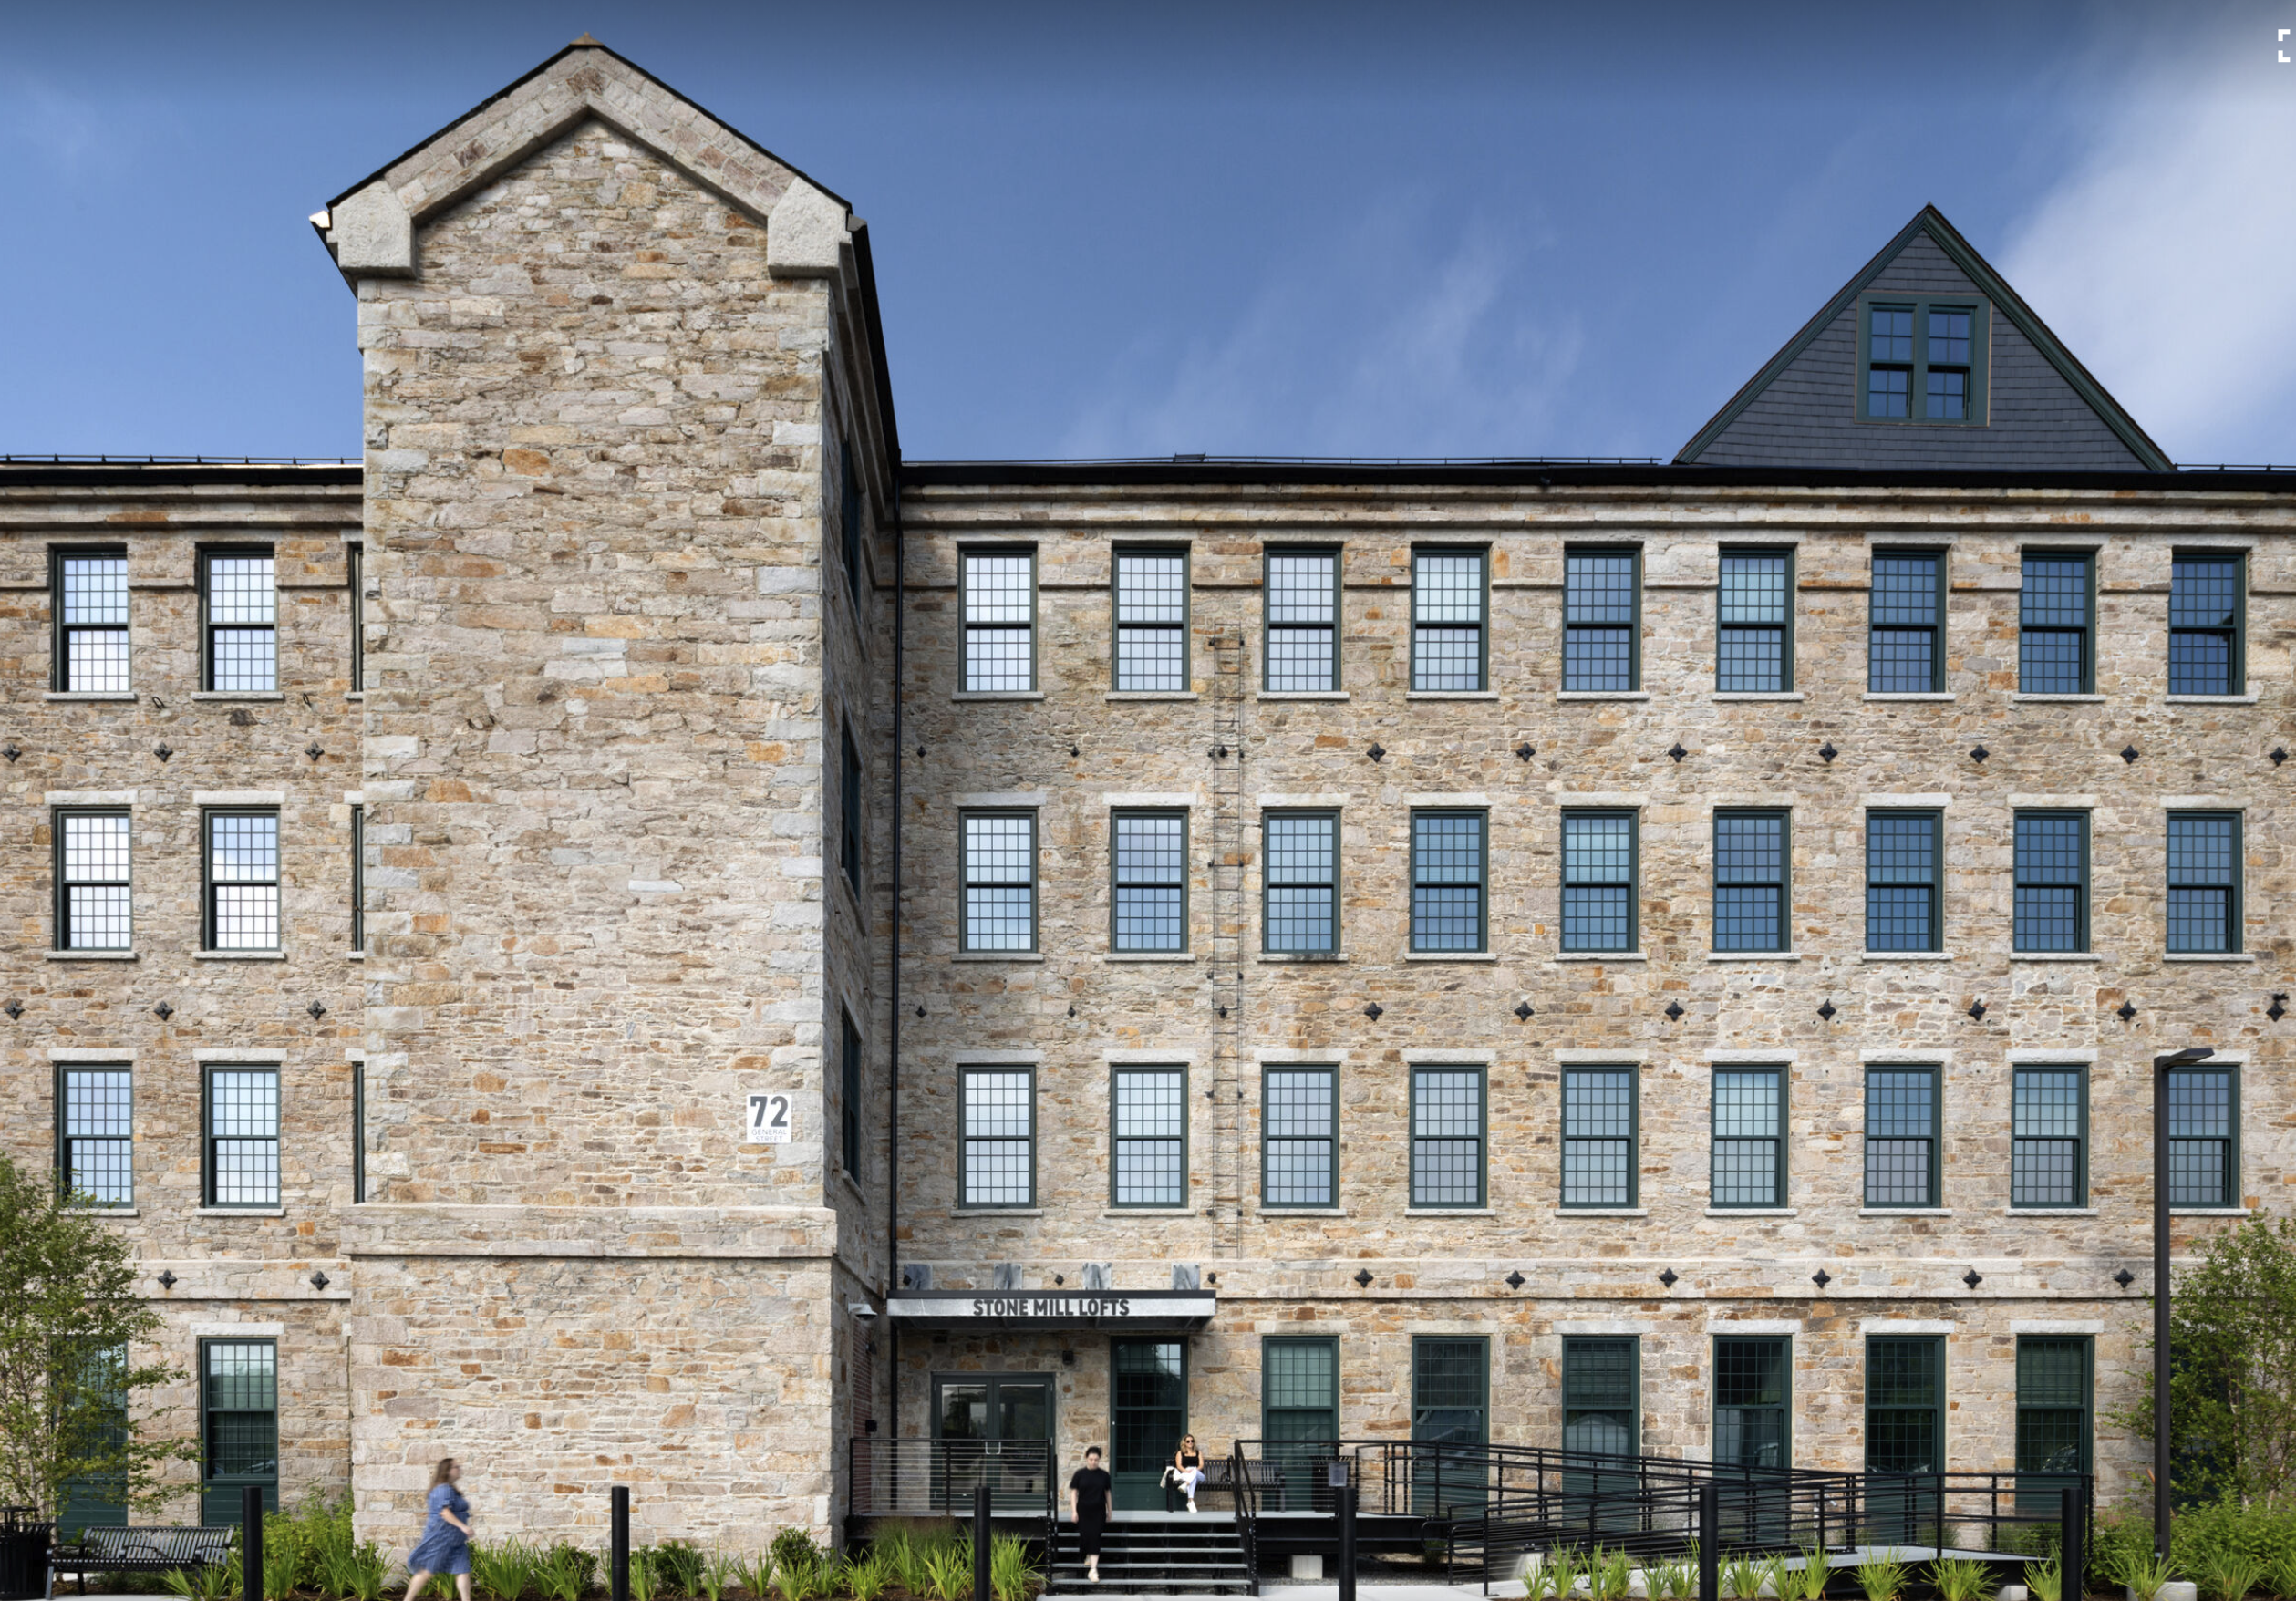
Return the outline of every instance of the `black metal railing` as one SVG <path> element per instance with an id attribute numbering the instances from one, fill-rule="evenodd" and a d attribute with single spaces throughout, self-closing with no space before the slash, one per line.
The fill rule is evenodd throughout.
<path id="1" fill-rule="evenodd" d="M 1257 1596 L 1258 1565 L 1257 1544 L 1257 1489 L 1251 1460 L 1246 1457 L 1240 1441 L 1232 1444 L 1229 1464 L 1229 1478 L 1243 1562 L 1250 1593 Z"/>
<path id="2" fill-rule="evenodd" d="M 853 1440 L 849 1466 L 849 1505 L 855 1515 L 970 1514 L 977 1486 L 988 1484 L 993 1511 L 999 1515 L 1056 1515 L 1058 1493 L 1054 1454 L 1050 1441 L 891 1439 L 874 1436 Z"/>

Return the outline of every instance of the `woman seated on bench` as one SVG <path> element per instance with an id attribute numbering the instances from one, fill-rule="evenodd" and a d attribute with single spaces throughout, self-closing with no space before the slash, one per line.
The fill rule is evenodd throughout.
<path id="1" fill-rule="evenodd" d="M 1198 1510 L 1195 1500 L 1198 1487 L 1205 1478 L 1204 1456 L 1193 1433 L 1184 1435 L 1176 1451 L 1166 1477 L 1167 1492 L 1167 1512 L 1177 1510 L 1174 1503 L 1175 1494 L 1184 1496 L 1188 1512 L 1195 1514 Z"/>

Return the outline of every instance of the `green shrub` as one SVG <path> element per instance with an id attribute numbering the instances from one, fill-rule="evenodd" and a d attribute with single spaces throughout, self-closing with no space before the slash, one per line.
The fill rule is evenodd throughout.
<path id="1" fill-rule="evenodd" d="M 502 1542 L 472 1543 L 470 1551 L 474 1594 L 492 1601 L 516 1601 L 541 1591 L 542 1553 L 530 1544 L 514 1539 Z"/>
<path id="2" fill-rule="evenodd" d="M 596 1585 L 598 1560 L 595 1553 L 561 1542 L 543 1554 L 537 1575 L 537 1587 L 549 1601 L 580 1601 Z"/>
<path id="3" fill-rule="evenodd" d="M 708 1558 L 698 1546 L 684 1541 L 669 1541 L 649 1548 L 657 1585 L 665 1594 L 682 1596 L 700 1595 Z"/>
<path id="4" fill-rule="evenodd" d="M 1907 1569 L 1905 1563 L 1893 1557 L 1871 1555 L 1859 1564 L 1856 1569 L 1857 1581 L 1867 1601 L 1897 1601 L 1906 1587 Z"/>

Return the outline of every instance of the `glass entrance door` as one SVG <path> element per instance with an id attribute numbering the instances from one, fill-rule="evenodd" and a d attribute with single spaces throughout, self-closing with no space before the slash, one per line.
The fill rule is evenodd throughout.
<path id="1" fill-rule="evenodd" d="M 1482 1506 L 1488 1482 L 1487 1458 L 1482 1448 L 1487 1438 L 1489 1346 L 1481 1337 L 1459 1338 L 1421 1336 L 1412 1341 L 1412 1506 L 1422 1516 L 1445 1516 Z"/>
<path id="2" fill-rule="evenodd" d="M 1049 1480 L 1052 1414 L 1052 1381 L 1048 1375 L 998 1375 L 938 1377 L 935 1382 L 934 1420 L 936 1445 L 932 1462 L 932 1505 L 968 1508 L 977 1486 L 986 1481 L 998 1503 L 1022 1497 L 1041 1503 Z"/>
<path id="3" fill-rule="evenodd" d="M 1268 1511 L 1330 1511 L 1328 1465 L 1337 1452 L 1339 1435 L 1338 1338 L 1331 1337 L 1268 1337 L 1263 1339 L 1262 1466 L 1267 1480 L 1261 1487 Z"/>
<path id="4" fill-rule="evenodd" d="M 1180 1341 L 1119 1338 L 1112 1342 L 1112 1441 L 1115 1508 L 1122 1510 L 1163 1510 L 1163 1468 L 1170 1462 L 1187 1425 L 1185 1345 Z"/>

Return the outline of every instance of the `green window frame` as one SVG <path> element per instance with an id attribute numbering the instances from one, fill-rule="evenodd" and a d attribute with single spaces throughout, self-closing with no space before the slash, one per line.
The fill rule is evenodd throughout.
<path id="1" fill-rule="evenodd" d="M 1342 551 L 1337 547 L 1268 545 L 1263 551 L 1263 633 L 1262 683 L 1267 692 L 1279 694 L 1337 693 L 1342 687 L 1342 662 L 1339 642 L 1342 615 Z"/>
<path id="2" fill-rule="evenodd" d="M 210 808 L 202 812 L 203 892 L 202 939 L 204 950 L 280 950 L 284 945 L 281 886 L 281 814 L 278 808 Z"/>
<path id="3" fill-rule="evenodd" d="M 2083 1335 L 2026 1335 L 2016 1336 L 2015 1467 L 2019 1473 L 2084 1473 L 2091 1471 L 2094 1455 L 2094 1337 Z"/>
<path id="4" fill-rule="evenodd" d="M 862 1176 L 862 1104 L 864 1050 L 864 1038 L 851 1013 L 840 1007 L 840 1154 L 842 1170 L 858 1184 Z"/>
<path id="5" fill-rule="evenodd" d="M 2015 1065 L 2012 1079 L 2011 1203 L 2012 1210 L 2080 1209 L 2087 1205 L 2089 1130 L 2088 1068 L 2084 1063 L 2068 1063 Z"/>
<path id="6" fill-rule="evenodd" d="M 1566 1066 L 1561 1072 L 1561 1208 L 1615 1210 L 1639 1205 L 1639 1067 L 1623 1064 Z"/>
<path id="7" fill-rule="evenodd" d="M 277 1341 L 270 1338 L 203 1338 L 199 1345 L 202 1426 L 202 1521 L 212 1526 L 237 1524 L 243 1489 L 251 1483 L 262 1489 L 266 1512 L 278 1510 L 278 1406 Z"/>
<path id="8" fill-rule="evenodd" d="M 1712 1461 L 1721 1465 L 1780 1468 L 1791 1466 L 1793 1445 L 1793 1366 L 1790 1335 L 1716 1335 L 1712 1337 Z"/>
<path id="9" fill-rule="evenodd" d="M 1482 953 L 1488 950 L 1489 820 L 1487 811 L 1475 808 L 1428 808 L 1411 811 L 1411 950 L 1415 953 Z"/>
<path id="10" fill-rule="evenodd" d="M 202 617 L 202 689 L 216 693 L 274 694 L 279 691 L 275 554 L 271 546 L 224 546 L 202 549 L 198 556 L 199 592 Z"/>
<path id="11" fill-rule="evenodd" d="M 1868 694 L 1939 694 L 1946 690 L 1947 601 L 1950 558 L 1948 551 L 1937 549 L 1877 548 L 1873 553 L 1869 576 Z"/>
<path id="12" fill-rule="evenodd" d="M 960 693 L 986 696 L 1031 694 L 1038 689 L 1037 637 L 1037 553 L 1034 547 L 963 547 L 959 550 L 961 638 Z"/>
<path id="13" fill-rule="evenodd" d="M 2173 552 L 2169 611 L 2169 695 L 2239 695 L 2245 692 L 2247 563 L 2244 552 Z"/>
<path id="14" fill-rule="evenodd" d="M 348 629 L 349 636 L 348 665 L 349 688 L 354 693 L 361 693 L 366 689 L 364 642 L 365 611 L 363 541 L 352 540 L 345 542 Z"/>
<path id="15" fill-rule="evenodd" d="M 1640 691 L 1641 551 L 1639 546 L 1566 547 L 1565 563 L 1563 692 L 1567 693 L 1633 693 Z"/>
<path id="16" fill-rule="evenodd" d="M 2085 811 L 2020 811 L 2014 813 L 2012 934 L 2012 951 L 2086 953 L 2091 947 L 2091 815 Z"/>
<path id="17" fill-rule="evenodd" d="M 1929 426 L 1984 426 L 1988 416 L 1987 372 L 1991 304 L 1982 297 L 1877 294 L 1861 298 L 1857 306 L 1859 362 L 1856 415 L 1860 420 Z"/>
<path id="18" fill-rule="evenodd" d="M 1112 549 L 1111 566 L 1112 601 L 1111 684 L 1115 693 L 1182 695 L 1190 689 L 1190 552 L 1186 546 L 1120 545 Z"/>
<path id="19" fill-rule="evenodd" d="M 133 1065 L 123 1063 L 57 1063 L 55 1069 L 56 1174 L 62 1192 L 85 1195 L 97 1206 L 134 1206 Z"/>
<path id="20" fill-rule="evenodd" d="M 1489 1338 L 1483 1336 L 1413 1335 L 1412 1344 L 1412 1438 L 1415 1443 L 1484 1443 L 1489 1436 Z M 1476 1496 L 1483 1494 L 1481 1474 L 1461 1470 L 1462 1490 L 1472 1477 Z"/>
<path id="21" fill-rule="evenodd" d="M 1480 1209 L 1487 1204 L 1488 1100 L 1487 1069 L 1479 1064 L 1412 1064 L 1410 1083 L 1410 1207 L 1414 1210 Z"/>
<path id="22" fill-rule="evenodd" d="M 1342 947 L 1338 886 L 1340 871 L 1340 814 L 1335 811 L 1270 811 L 1263 814 L 1263 946 L 1267 953 L 1317 955 L 1335 954 Z"/>
<path id="23" fill-rule="evenodd" d="M 129 1513 L 126 1483 L 123 1474 L 100 1472 L 69 1477 L 62 1486 L 56 1534 L 62 1539 L 75 1539 L 88 1526 L 120 1526 L 128 1524 Z M 116 1449 L 129 1440 L 129 1417 L 123 1381 L 128 1369 L 129 1352 L 124 1345 L 98 1349 L 88 1358 L 89 1388 L 102 1414 L 98 1425 L 103 1445 Z"/>
<path id="24" fill-rule="evenodd" d="M 1793 546 L 1723 546 L 1718 552 L 1716 692 L 1725 694 L 1785 693 L 1794 690 L 1796 553 Z"/>
<path id="25" fill-rule="evenodd" d="M 857 902 L 864 893 L 864 770 L 858 744 L 849 724 L 841 724 L 840 801 L 840 856 L 843 873 Z"/>
<path id="26" fill-rule="evenodd" d="M 1946 1432 L 1946 1343 L 1943 1335 L 1875 1335 L 1866 1340 L 1865 1401 L 1866 1470 L 1875 1473 L 1933 1473 L 1944 1471 L 1948 1461 Z"/>
<path id="27" fill-rule="evenodd" d="M 52 813 L 55 950 L 63 951 L 100 950 L 126 951 L 133 948 L 132 819 L 128 808 L 57 808 Z"/>
<path id="28" fill-rule="evenodd" d="M 1263 1455 L 1281 1470 L 1264 1494 L 1275 1497 L 1272 1511 L 1329 1511 L 1329 1494 L 1320 1465 L 1333 1456 L 1341 1435 L 1339 1342 L 1337 1336 L 1263 1336 L 1262 1340 L 1261 1442 Z"/>
<path id="29" fill-rule="evenodd" d="M 2018 693 L 2031 695 L 2091 694 L 2094 692 L 2097 552 L 2043 547 L 2022 552 Z"/>
<path id="30" fill-rule="evenodd" d="M 1561 1396 L 1561 1449 L 1615 1457 L 1640 1454 L 1639 1338 L 1631 1335 L 1565 1335 L 1562 1346 Z"/>
<path id="31" fill-rule="evenodd" d="M 367 1094 L 365 1063 L 363 1059 L 352 1062 L 351 1155 L 353 1203 L 361 1204 L 367 1200 Z"/>
<path id="32" fill-rule="evenodd" d="M 1866 814 L 1866 950 L 1877 952 L 1943 950 L 1942 886 L 1944 872 L 1943 812 L 1929 811 L 1869 810 Z"/>
<path id="33" fill-rule="evenodd" d="M 1715 953 L 1789 951 L 1792 947 L 1790 921 L 1793 821 L 1787 810 L 1716 810 L 1712 818 L 1712 947 Z"/>
<path id="34" fill-rule="evenodd" d="M 838 443 L 839 481 L 839 530 L 841 553 L 849 596 L 857 608 L 862 598 L 864 580 L 863 563 L 864 553 L 860 489 L 851 441 L 841 438 Z"/>
<path id="35" fill-rule="evenodd" d="M 1710 1204 L 1716 1209 L 1775 1210 L 1787 1205 L 1788 1182 L 1785 1134 L 1789 1073 L 1784 1064 L 1715 1063 L 1712 1069 L 1710 1140 Z"/>
<path id="36" fill-rule="evenodd" d="M 52 665 L 50 687 L 58 693 L 123 696 L 132 692 L 130 632 L 131 603 L 125 546 L 50 548 L 50 607 L 52 622 Z"/>
<path id="37" fill-rule="evenodd" d="M 967 951 L 1034 953 L 1039 947 L 1038 821 L 1035 810 L 964 811 L 960 815 L 962 890 L 960 949 Z"/>
<path id="38" fill-rule="evenodd" d="M 2243 947 L 2243 817 L 2239 811 L 2172 811 L 2167 814 L 2166 866 L 2167 948 L 2169 953 L 2238 953 Z"/>
<path id="39" fill-rule="evenodd" d="M 1412 549 L 1412 691 L 1422 693 L 1480 693 L 1488 689 L 1488 549 L 1484 547 L 1431 546 Z"/>
<path id="40" fill-rule="evenodd" d="M 1033 1207 L 1036 1203 L 1037 1134 L 1036 1070 L 1032 1064 L 968 1064 L 959 1068 L 957 1209 L 964 1212 Z"/>
<path id="41" fill-rule="evenodd" d="M 2169 1142 L 2169 1199 L 2172 1208 L 2229 1209 L 2239 1205 L 2239 1142 L 2240 1073 L 2236 1066 L 2206 1064 L 2167 1070 L 2167 1131 Z"/>
<path id="42" fill-rule="evenodd" d="M 1336 1064 L 1288 1063 L 1262 1064 L 1260 1187 L 1262 1210 L 1329 1209 L 1339 1206 L 1339 1068 Z"/>
<path id="43" fill-rule="evenodd" d="M 1631 810 L 1571 810 L 1562 813 L 1563 859 L 1560 950 L 1568 953 L 1632 952 L 1639 948 L 1639 813 Z"/>
<path id="44" fill-rule="evenodd" d="M 277 1064 L 204 1064 L 202 1069 L 202 1205 L 212 1210 L 273 1210 L 281 1206 L 282 1140 L 281 1071 Z"/>
<path id="45" fill-rule="evenodd" d="M 1123 809 L 1110 813 L 1110 950 L 1118 953 L 1185 953 L 1190 944 L 1189 813 L 1185 809 Z"/>
<path id="46" fill-rule="evenodd" d="M 355 802 L 350 808 L 350 863 L 349 948 L 356 953 L 366 951 L 364 904 L 365 806 Z"/>
<path id="47" fill-rule="evenodd" d="M 1109 1069 L 1110 1159 L 1110 1207 L 1116 1209 L 1173 1210 L 1185 1208 L 1190 1202 L 1188 1070 L 1184 1065 L 1115 1063 Z"/>
<path id="48" fill-rule="evenodd" d="M 1879 1062 L 1865 1065 L 1864 1207 L 1882 1209 L 1935 1209 L 1941 1206 L 1941 1068 L 1937 1064 Z"/>

